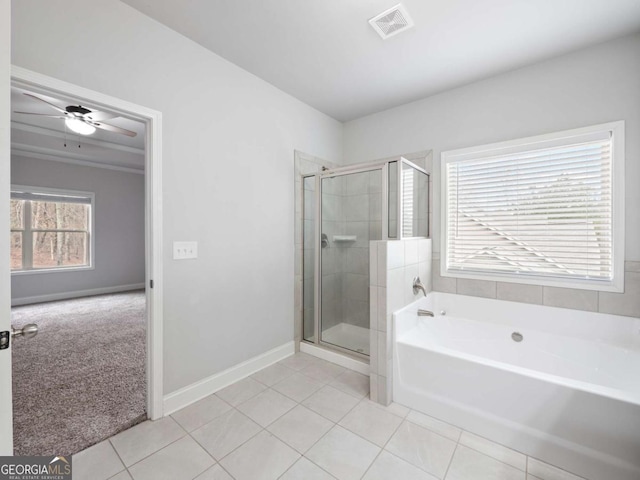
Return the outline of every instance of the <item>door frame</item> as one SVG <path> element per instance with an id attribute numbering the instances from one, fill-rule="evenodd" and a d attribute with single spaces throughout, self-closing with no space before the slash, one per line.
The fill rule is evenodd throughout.
<path id="1" fill-rule="evenodd" d="M 20 67 L 11 65 L 11 86 L 54 96 L 58 94 L 76 99 L 79 101 L 146 123 L 145 138 L 145 275 L 147 342 L 146 374 L 147 394 L 147 417 L 152 420 L 161 418 L 163 414 L 163 293 L 162 182 L 162 116 L 161 112 L 67 82 Z M 5 178 L 2 187 L 7 192 L 10 188 L 10 178 Z M 9 252 L 0 253 L 9 259 Z"/>
<path id="2" fill-rule="evenodd" d="M 315 263 L 314 280 L 315 284 L 314 301 L 314 313 L 315 319 L 314 326 L 315 344 L 350 356 L 357 359 L 369 361 L 370 355 L 354 351 L 341 346 L 325 342 L 322 338 L 322 252 L 321 241 L 323 205 L 323 180 L 348 175 L 380 171 L 381 175 L 381 240 L 388 240 L 384 227 L 388 224 L 387 213 L 385 207 L 388 202 L 388 162 L 373 162 L 315 172 L 315 239 Z M 304 175 L 304 177 L 312 175 Z"/>

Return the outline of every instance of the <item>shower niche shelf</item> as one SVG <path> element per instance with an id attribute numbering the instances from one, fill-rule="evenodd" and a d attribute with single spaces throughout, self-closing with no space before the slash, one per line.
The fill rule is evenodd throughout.
<path id="1" fill-rule="evenodd" d="M 333 241 L 339 243 L 343 243 L 354 242 L 358 239 L 356 235 L 334 235 L 333 237 Z"/>

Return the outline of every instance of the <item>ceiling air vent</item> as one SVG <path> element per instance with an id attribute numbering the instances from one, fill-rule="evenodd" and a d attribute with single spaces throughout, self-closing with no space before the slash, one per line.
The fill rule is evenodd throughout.
<path id="1" fill-rule="evenodd" d="M 369 20 L 369 22 L 376 32 L 384 39 L 386 39 L 410 28 L 413 26 L 413 22 L 405 8 L 400 4 L 398 4 Z"/>

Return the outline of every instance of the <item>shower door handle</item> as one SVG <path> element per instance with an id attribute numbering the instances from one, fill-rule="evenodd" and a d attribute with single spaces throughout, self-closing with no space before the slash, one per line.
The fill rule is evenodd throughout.
<path id="1" fill-rule="evenodd" d="M 329 246 L 329 242 L 327 234 L 323 233 L 321 235 L 321 248 L 325 248 Z"/>
<path id="2" fill-rule="evenodd" d="M 24 325 L 21 329 L 17 329 L 11 328 L 11 337 L 13 338 L 18 337 L 22 337 L 26 339 L 32 338 L 37 335 L 38 331 L 38 324 L 30 324 Z"/>

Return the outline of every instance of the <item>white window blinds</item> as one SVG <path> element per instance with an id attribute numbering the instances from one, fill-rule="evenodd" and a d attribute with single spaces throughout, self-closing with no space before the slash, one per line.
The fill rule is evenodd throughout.
<path id="1" fill-rule="evenodd" d="M 610 130 L 592 134 L 482 152 L 468 152 L 445 163 L 445 210 L 444 233 L 446 269 L 450 272 L 474 272 L 601 281 L 612 281 L 614 269 L 613 256 L 614 243 L 613 213 L 612 136 Z"/>
<path id="2" fill-rule="evenodd" d="M 414 196 L 414 168 L 405 168 L 403 164 L 402 175 L 402 237 L 411 237 L 416 236 L 414 225 L 414 203 L 416 199 Z"/>

